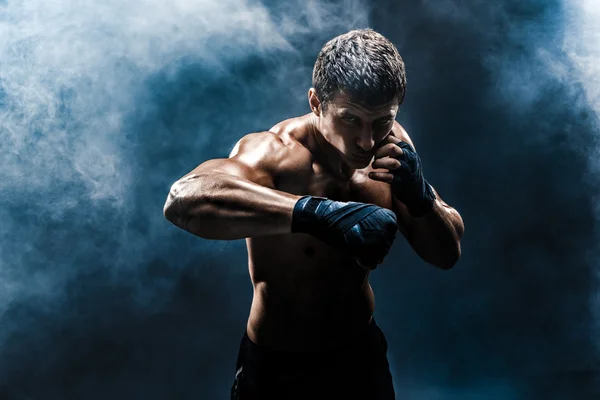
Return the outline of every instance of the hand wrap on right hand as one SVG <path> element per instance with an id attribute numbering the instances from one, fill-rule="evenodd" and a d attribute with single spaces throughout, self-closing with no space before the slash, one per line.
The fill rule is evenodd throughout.
<path id="1" fill-rule="evenodd" d="M 336 249 L 344 251 L 350 256 L 355 258 L 363 264 L 380 264 L 388 252 L 395 238 L 397 227 L 396 215 L 391 211 L 375 205 L 355 202 L 339 202 L 320 197 L 304 196 L 296 203 L 293 213 L 292 232 L 310 234 Z"/>

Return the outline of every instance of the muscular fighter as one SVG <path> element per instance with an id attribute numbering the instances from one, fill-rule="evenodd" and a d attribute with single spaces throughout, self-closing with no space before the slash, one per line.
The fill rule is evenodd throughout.
<path id="1" fill-rule="evenodd" d="M 374 296 L 368 280 L 370 271 L 383 261 L 399 230 L 417 254 L 426 262 L 442 269 L 450 269 L 459 259 L 463 222 L 458 212 L 443 201 L 424 176 L 422 162 L 409 135 L 395 119 L 405 94 L 406 80 L 404 63 L 395 46 L 378 32 L 367 29 L 350 31 L 327 42 L 318 55 L 308 96 L 311 113 L 280 122 L 268 131 L 252 133 L 240 138 L 228 158 L 207 160 L 172 185 L 164 209 L 164 216 L 175 225 L 202 238 L 217 240 L 246 239 L 249 271 L 254 290 L 252 305 L 240 346 L 235 378 L 231 392 L 231 399 L 394 399 L 394 390 L 387 358 L 387 341 L 373 318 Z"/>

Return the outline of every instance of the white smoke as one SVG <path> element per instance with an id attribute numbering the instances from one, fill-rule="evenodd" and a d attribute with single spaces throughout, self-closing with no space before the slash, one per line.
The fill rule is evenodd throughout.
<path id="1" fill-rule="evenodd" d="M 530 120 L 540 129 L 524 132 L 517 143 L 508 145 L 518 153 L 527 145 L 540 146 L 554 150 L 558 146 L 570 147 L 568 151 L 575 151 L 588 160 L 587 173 L 576 177 L 595 208 L 596 222 L 600 221 L 600 198 L 598 188 L 600 178 L 600 0 L 565 0 L 545 2 L 521 1 L 492 1 L 421 0 L 429 16 L 454 23 L 457 28 L 469 31 L 466 39 L 482 40 L 486 47 L 481 48 L 485 66 L 490 74 L 491 86 L 482 89 L 481 98 L 518 122 Z M 597 230 L 594 238 L 588 240 L 592 247 L 587 254 L 588 270 L 574 269 L 572 274 L 589 272 L 593 275 L 590 305 L 595 327 L 584 333 L 600 348 L 600 273 L 598 266 L 600 258 L 598 243 L 600 234 Z M 541 104 L 554 109 L 543 109 L 543 116 L 556 111 L 557 115 L 569 115 L 581 117 L 581 121 L 553 121 L 539 120 L 540 111 L 536 108 Z M 568 131 L 572 126 L 579 135 L 583 129 L 590 129 L 584 139 Z M 564 133 L 571 138 L 569 142 L 553 140 Z"/>
<path id="2" fill-rule="evenodd" d="M 563 48 L 576 72 L 575 77 L 577 83 L 581 85 L 584 92 L 587 105 L 593 112 L 596 119 L 600 118 L 600 2 L 593 0 L 571 0 L 563 2 L 567 18 Z"/>
<path id="3" fill-rule="evenodd" d="M 108 241 L 122 236 L 125 248 L 117 254 L 106 254 L 103 265 L 140 264 L 152 250 L 148 244 L 127 234 L 128 223 L 134 218 L 146 218 L 129 209 L 131 182 L 148 177 L 135 176 L 136 160 L 131 158 L 131 142 L 145 132 L 128 132 L 124 120 L 145 111 L 136 94 L 146 89 L 146 80 L 160 71 L 171 78 L 175 75 L 182 59 L 191 60 L 209 71 L 216 77 L 226 75 L 231 66 L 252 56 L 264 56 L 273 51 L 288 52 L 292 55 L 302 52 L 289 39 L 301 44 L 303 35 L 315 35 L 325 42 L 331 33 L 366 24 L 366 13 L 360 2 L 350 0 L 327 6 L 315 1 L 292 1 L 279 5 L 276 14 L 261 2 L 248 0 L 143 0 L 137 1 L 10 0 L 0 3 L 0 219 L 0 318 L 13 301 L 35 298 L 42 303 L 60 298 L 63 286 L 75 272 L 86 267 L 77 262 L 89 249 L 96 250 L 103 245 L 83 236 L 77 243 L 65 243 L 64 254 L 48 254 L 36 244 L 44 243 L 44 223 L 68 220 L 73 210 L 78 210 L 82 203 L 93 206 L 85 214 L 90 225 L 102 232 L 105 215 L 117 215 L 110 223 L 110 232 L 105 232 Z M 29 220 L 16 220 L 10 207 L 28 210 Z M 158 224 L 162 217 L 159 209 L 146 223 Z M 14 239 L 18 231 L 27 240 Z M 71 196 L 71 187 L 77 193 L 80 198 Z M 0 333 L 0 348 L 5 328 Z"/>
<path id="4" fill-rule="evenodd" d="M 179 58 L 191 55 L 218 70 L 239 57 L 266 50 L 290 47 L 263 6 L 237 0 L 210 2 L 184 1 L 163 2 L 157 1 L 125 2 L 119 1 L 95 2 L 63 1 L 47 1 L 9 2 L 3 9 L 4 18 L 0 30 L 0 80 L 3 90 L 1 180 L 9 184 L 43 187 L 51 183 L 42 172 L 61 164 L 59 169 L 52 172 L 65 180 L 80 180 L 86 183 L 92 198 L 110 198 L 120 203 L 125 200 L 128 180 L 127 165 L 120 156 L 123 116 L 137 109 L 132 97 L 136 89 L 148 75 L 173 63 Z M 27 177 L 21 176 L 23 163 L 33 166 L 41 174 Z M 69 107 L 68 121 L 57 113 L 64 106 Z M 31 153 L 35 151 L 35 158 L 23 158 Z"/>
<path id="5" fill-rule="evenodd" d="M 593 0 L 564 0 L 561 9 L 551 8 L 540 18 L 533 20 L 511 20 L 508 15 L 498 8 L 494 17 L 504 21 L 505 39 L 520 50 L 513 53 L 488 54 L 487 65 L 495 75 L 497 84 L 491 89 L 514 110 L 530 111 L 529 107 L 545 94 L 545 90 L 554 85 L 560 85 L 572 98 L 564 99 L 565 107 L 590 111 L 597 124 L 600 113 L 600 3 Z M 583 101 L 578 100 L 578 95 L 582 90 L 584 94 Z"/>
<path id="6" fill-rule="evenodd" d="M 588 174 L 580 177 L 583 191 L 591 185 L 597 188 L 588 194 L 595 207 L 596 221 L 600 221 L 600 210 L 598 188 L 600 181 L 600 57 L 600 2 L 596 0 L 563 0 L 560 9 L 554 8 L 555 13 L 560 10 L 560 14 L 546 14 L 545 19 L 514 24 L 506 23 L 511 31 L 507 37 L 527 51 L 514 58 L 503 55 L 497 58 L 492 56 L 488 59 L 488 64 L 496 79 L 497 84 L 493 89 L 511 111 L 532 118 L 536 118 L 531 106 L 550 92 L 546 89 L 559 85 L 566 97 L 559 99 L 553 99 L 555 104 L 587 119 L 581 121 L 582 126 L 593 130 L 590 141 L 583 146 L 574 136 L 572 142 L 560 144 L 567 146 L 572 145 L 573 149 L 586 157 L 588 161 Z M 597 245 L 588 252 L 589 269 L 593 275 L 595 290 L 591 290 L 591 308 L 595 326 L 593 330 L 588 333 L 600 351 L 600 335 L 600 289 L 600 270 L 597 263 L 600 258 Z M 553 135 L 568 127 L 557 129 L 549 128 L 540 133 L 530 132 L 534 141 L 542 141 L 553 147 Z M 596 232 L 596 242 L 600 232 Z"/>

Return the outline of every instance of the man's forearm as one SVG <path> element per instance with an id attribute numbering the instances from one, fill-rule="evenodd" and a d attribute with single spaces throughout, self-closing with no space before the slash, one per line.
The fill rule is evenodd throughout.
<path id="1" fill-rule="evenodd" d="M 420 257 L 429 263 L 443 269 L 448 269 L 452 267 L 460 257 L 461 251 L 460 242 L 464 229 L 463 221 L 460 215 L 456 210 L 442 202 L 439 199 L 435 201 L 433 209 L 428 213 L 420 217 L 410 217 L 407 226 L 407 240 Z"/>
<path id="2" fill-rule="evenodd" d="M 196 235 L 207 239 L 232 240 L 264 235 L 287 233 L 291 231 L 292 212 L 296 201 L 300 197 L 265 187 L 244 179 L 229 175 L 220 175 L 190 176 L 173 185 L 164 208 L 165 217 L 176 225 Z"/>

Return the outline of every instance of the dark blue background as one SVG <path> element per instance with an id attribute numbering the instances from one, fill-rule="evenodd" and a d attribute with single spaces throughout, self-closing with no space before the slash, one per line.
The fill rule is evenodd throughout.
<path id="1" fill-rule="evenodd" d="M 112 29 L 78 28 L 108 54 L 77 66 L 80 75 L 65 72 L 81 50 L 67 46 L 56 71 L 40 63 L 52 54 L 35 43 L 56 43 L 59 32 L 45 42 L 44 25 L 10 1 L 0 5 L 0 22 L 10 28 L 0 67 L 0 154 L 3 158 L 0 188 L 0 399 L 227 399 L 252 295 L 244 242 L 209 242 L 178 229 L 163 219 L 162 208 L 171 183 L 207 159 L 226 156 L 239 137 L 309 111 L 306 98 L 314 58 L 326 40 L 351 28 L 371 26 L 397 44 L 407 66 L 409 92 L 397 118 L 409 131 L 424 162 L 425 174 L 444 199 L 461 213 L 466 225 L 462 258 L 452 271 L 440 271 L 422 261 L 399 239 L 384 263 L 371 276 L 377 302 L 376 319 L 390 342 L 389 357 L 399 399 L 591 399 L 598 395 L 596 221 L 598 115 L 589 98 L 591 84 L 569 54 L 566 38 L 577 40 L 577 21 L 560 1 L 421 1 L 387 2 L 379 0 L 368 6 L 356 2 L 283 5 L 274 1 L 262 3 L 287 45 L 262 48 L 256 43 L 232 42 L 218 31 L 192 30 L 196 22 L 180 22 L 188 37 L 203 44 L 179 45 L 166 50 L 148 33 L 149 54 L 170 55 L 166 63 L 156 55 L 150 69 L 141 56 L 112 54 L 106 43 Z M 103 15 L 118 20 L 121 11 L 109 4 Z M 70 1 L 65 1 L 64 21 L 77 14 Z M 229 1 L 233 14 L 241 7 L 262 6 Z M 120 123 L 111 125 L 111 112 L 118 112 Z M 26 88 L 48 89 L 37 97 Z M 206 61 L 213 50 L 220 63 Z M 179 26 L 177 17 L 167 15 L 172 26 Z M 42 77 L 33 84 L 22 76 Z M 33 30 L 15 29 L 19 21 Z M 57 107 L 48 111 L 46 99 Z"/>

